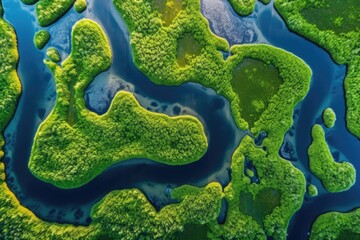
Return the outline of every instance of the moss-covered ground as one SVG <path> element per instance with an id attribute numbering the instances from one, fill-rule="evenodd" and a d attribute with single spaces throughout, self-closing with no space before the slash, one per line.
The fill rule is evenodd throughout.
<path id="1" fill-rule="evenodd" d="M 358 84 L 360 80 L 360 37 L 359 22 L 360 6 L 356 0 L 346 0 L 342 1 L 338 0 L 307 1 L 303 0 L 276 0 L 275 3 L 276 8 L 288 24 L 289 28 L 325 48 L 331 55 L 338 64 L 348 64 L 348 70 L 344 85 L 345 85 L 347 110 L 346 117 L 348 129 L 359 138 L 360 136 L 360 97 L 359 99 L 360 84 Z"/>
<path id="2" fill-rule="evenodd" d="M 348 162 L 335 162 L 328 146 L 326 142 L 324 129 L 319 125 L 314 125 L 312 132 L 312 142 L 308 150 L 309 158 L 309 163 L 310 169 L 313 174 L 320 179 L 326 190 L 330 192 L 339 192 L 344 191 L 348 189 L 355 183 L 356 179 L 356 171 L 352 164 Z"/>
<path id="3" fill-rule="evenodd" d="M 189 33 L 186 33 L 178 39 L 177 44 L 177 57 L 178 63 L 180 67 L 184 67 L 187 65 L 197 57 L 201 52 L 201 48 L 202 48 L 199 42 L 195 39 L 193 35 Z"/>
<path id="4" fill-rule="evenodd" d="M 183 8 L 182 0 L 152 0 L 152 7 L 161 14 L 161 19 L 163 23 L 165 26 L 169 26 L 172 22 L 177 16 L 178 14 Z"/>

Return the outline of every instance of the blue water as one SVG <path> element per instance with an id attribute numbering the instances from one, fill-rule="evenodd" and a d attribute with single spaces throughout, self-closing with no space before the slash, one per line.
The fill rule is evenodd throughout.
<path id="1" fill-rule="evenodd" d="M 230 44 L 265 43 L 284 49 L 294 54 L 302 59 L 312 68 L 313 74 L 310 91 L 302 102 L 296 106 L 293 126 L 285 136 L 284 146 L 280 152 L 284 157 L 292 161 L 294 165 L 303 171 L 307 179 L 308 183 L 312 183 L 318 187 L 320 193 L 318 197 L 312 198 L 306 197 L 301 210 L 294 216 L 288 229 L 289 239 L 306 239 L 311 228 L 311 225 L 316 218 L 323 213 L 331 211 L 349 211 L 360 206 L 360 183 L 355 184 L 350 190 L 342 193 L 332 194 L 326 193 L 319 180 L 312 176 L 309 171 L 307 150 L 311 142 L 311 128 L 316 123 L 322 124 L 321 115 L 323 110 L 327 107 L 332 107 L 337 115 L 337 121 L 335 127 L 331 129 L 326 129 L 326 138 L 336 161 L 350 161 L 356 169 L 360 169 L 360 141 L 348 132 L 345 123 L 345 101 L 343 84 L 346 72 L 346 66 L 335 64 L 328 53 L 317 45 L 290 31 L 274 8 L 273 1 L 268 6 L 258 3 L 255 12 L 247 17 L 238 16 L 233 10 L 227 1 L 215 0 L 202 0 L 202 11 L 205 17 L 209 20 L 212 31 L 216 34 L 227 39 Z M 240 37 L 243 30 L 247 33 L 248 38 Z M 283 149 L 292 150 L 288 153 Z M 235 26 L 230 29 L 226 26 Z M 285 145 L 291 146 L 286 149 Z"/>
<path id="2" fill-rule="evenodd" d="M 112 167 L 89 183 L 79 189 L 63 190 L 42 182 L 32 176 L 27 167 L 33 138 L 39 125 L 51 111 L 56 97 L 54 81 L 50 73 L 42 63 L 46 50 L 39 51 L 33 46 L 32 37 L 39 28 L 35 21 L 33 7 L 22 5 L 18 1 L 4 0 L 5 17 L 16 29 L 19 42 L 20 60 L 18 70 L 23 86 L 23 92 L 15 115 L 5 132 L 6 139 L 5 156 L 7 183 L 23 205 L 45 220 L 78 224 L 86 224 L 90 222 L 89 211 L 92 205 L 112 190 L 136 187 L 141 189 L 157 209 L 173 201 L 169 198 L 168 189 L 187 183 L 199 186 L 203 186 L 212 181 L 218 181 L 224 186 L 229 182 L 230 157 L 244 134 L 237 129 L 231 116 L 229 104 L 224 98 L 198 84 L 189 83 L 178 87 L 165 87 L 155 85 L 136 68 L 132 61 L 128 32 L 124 23 L 112 5 L 111 0 L 91 2 L 87 10 L 82 14 L 78 14 L 72 10 L 48 29 L 53 37 L 48 46 L 56 47 L 64 58 L 69 54 L 71 26 L 79 19 L 85 17 L 93 19 L 101 24 L 109 37 L 114 55 L 112 66 L 108 71 L 99 75 L 88 87 L 85 94 L 87 106 L 100 115 L 106 111 L 115 93 L 120 90 L 132 91 L 143 107 L 152 111 L 161 112 L 169 115 L 190 114 L 199 118 L 204 125 L 209 142 L 209 149 L 203 158 L 197 162 L 189 165 L 173 167 L 155 163 L 145 159 L 133 159 Z M 244 17 L 237 16 L 227 1 L 217 0 L 202 0 L 202 12 L 209 21 L 211 28 L 214 33 L 227 39 L 230 44 L 263 43 L 277 46 L 293 53 L 304 60 L 312 68 L 313 74 L 311 89 L 305 100 L 296 107 L 294 117 L 294 125 L 285 136 L 284 146 L 280 151 L 283 157 L 289 159 L 293 164 L 304 172 L 308 182 L 317 185 L 320 195 L 314 199 L 306 197 L 302 209 L 293 217 L 289 230 L 289 239 L 306 239 L 312 223 L 319 214 L 330 211 L 348 211 L 360 205 L 360 183 L 344 193 L 327 194 L 319 181 L 309 173 L 307 150 L 311 140 L 310 131 L 314 123 L 321 123 L 321 113 L 325 107 L 333 107 L 338 119 L 334 128 L 326 131 L 327 140 L 336 159 L 349 161 L 359 170 L 360 142 L 347 131 L 345 124 L 345 108 L 343 82 L 347 67 L 335 64 L 327 52 L 305 39 L 289 31 L 271 4 L 266 6 L 259 3 L 254 14 Z M 223 222 L 225 216 L 220 216 L 218 221 Z"/>

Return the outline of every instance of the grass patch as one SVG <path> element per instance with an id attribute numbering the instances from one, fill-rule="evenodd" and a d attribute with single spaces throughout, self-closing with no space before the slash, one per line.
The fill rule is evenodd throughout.
<path id="1" fill-rule="evenodd" d="M 184 226 L 184 230 L 181 232 L 175 234 L 174 239 L 177 240 L 188 240 L 192 239 L 201 240 L 206 240 L 208 239 L 207 235 L 208 229 L 207 225 L 192 224 L 188 224 Z"/>
<path id="2" fill-rule="evenodd" d="M 353 30 L 360 31 L 360 5 L 358 0 L 322 0 L 302 10 L 302 15 L 311 23 L 316 24 L 317 28 L 321 30 L 332 30 L 338 34 L 346 32 L 355 31 Z"/>
<path id="3" fill-rule="evenodd" d="M 257 193 L 255 197 L 249 192 L 240 192 L 240 211 L 247 215 L 251 216 L 258 224 L 264 227 L 264 222 L 263 224 L 264 219 L 267 215 L 271 214 L 275 207 L 280 206 L 281 196 L 280 192 L 275 189 L 271 188 L 264 188 Z"/>
<path id="4" fill-rule="evenodd" d="M 260 117 L 263 112 L 267 107 L 269 101 L 273 95 L 277 93 L 283 81 L 282 80 L 279 75 L 279 71 L 271 64 L 267 64 L 259 60 L 247 58 L 237 65 L 233 71 L 231 84 L 235 93 L 239 96 L 240 101 L 239 105 L 242 118 L 249 123 L 250 129 Z"/>
<path id="5" fill-rule="evenodd" d="M 189 64 L 190 61 L 201 53 L 201 48 L 202 48 L 200 44 L 194 37 L 191 33 L 186 33 L 186 34 L 178 39 L 177 48 L 177 57 L 179 66 L 183 67 Z"/>
<path id="6" fill-rule="evenodd" d="M 153 3 L 153 7 L 161 14 L 161 18 L 165 26 L 169 26 L 175 18 L 179 12 L 183 9 L 182 2 L 182 0 L 154 0 Z"/>

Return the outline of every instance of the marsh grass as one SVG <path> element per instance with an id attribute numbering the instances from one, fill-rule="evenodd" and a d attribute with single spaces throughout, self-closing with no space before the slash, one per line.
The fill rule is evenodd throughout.
<path id="1" fill-rule="evenodd" d="M 235 93 L 237 94 L 240 100 L 239 106 L 242 118 L 252 127 L 257 120 L 261 117 L 261 115 L 266 108 L 271 97 L 277 93 L 280 87 L 283 82 L 279 75 L 279 71 L 274 66 L 255 59 L 246 58 L 234 68 L 231 84 Z"/>
<path id="2" fill-rule="evenodd" d="M 200 44 L 194 37 L 191 33 L 187 33 L 182 36 L 182 37 L 178 39 L 177 46 L 177 58 L 178 64 L 180 67 L 184 67 L 190 63 L 192 59 L 201 54 L 201 48 L 202 48 Z"/>
<path id="3" fill-rule="evenodd" d="M 188 240 L 192 239 L 201 240 L 206 240 L 208 239 L 207 235 L 208 229 L 207 225 L 192 224 L 188 224 L 184 226 L 184 231 L 180 232 L 175 234 L 174 239 L 177 240 Z"/>
<path id="4" fill-rule="evenodd" d="M 333 30 L 336 34 L 354 31 L 354 30 L 359 31 L 360 29 L 360 5 L 358 0 L 323 0 L 322 5 L 321 3 L 316 6 L 310 7 L 303 9 L 302 14 L 309 22 L 317 25 L 320 30 Z"/>
<path id="5" fill-rule="evenodd" d="M 163 22 L 165 26 L 169 26 L 175 18 L 179 12 L 183 9 L 182 2 L 182 0 L 154 0 L 153 3 L 153 7 L 161 14 Z"/>
<path id="6" fill-rule="evenodd" d="M 260 226 L 264 227 L 264 222 L 263 224 L 264 219 L 267 215 L 271 214 L 275 207 L 279 206 L 281 199 L 281 195 L 279 191 L 275 189 L 271 188 L 265 188 L 260 190 L 254 198 L 252 194 L 248 192 L 240 192 L 240 211 L 247 215 L 251 216 Z"/>

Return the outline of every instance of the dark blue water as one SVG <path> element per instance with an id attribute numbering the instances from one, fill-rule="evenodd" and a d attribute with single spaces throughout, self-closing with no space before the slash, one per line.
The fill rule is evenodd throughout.
<path id="1" fill-rule="evenodd" d="M 176 186 L 187 183 L 202 186 L 211 181 L 217 181 L 226 186 L 229 180 L 228 172 L 231 155 L 244 134 L 237 130 L 231 116 L 228 102 L 213 91 L 191 83 L 176 87 L 168 87 L 156 86 L 137 70 L 132 61 L 128 33 L 122 20 L 114 9 L 110 0 L 92 2 L 84 14 L 77 14 L 72 10 L 49 29 L 53 37 L 49 45 L 58 48 L 64 58 L 70 53 L 70 27 L 81 17 L 92 18 L 101 24 L 109 37 L 114 55 L 112 67 L 106 72 L 99 75 L 87 89 L 85 94 L 87 105 L 90 109 L 100 114 L 106 111 L 115 93 L 119 90 L 125 90 L 133 92 L 142 105 L 150 110 L 165 113 L 169 115 L 190 114 L 199 118 L 204 124 L 209 141 L 209 149 L 205 156 L 198 162 L 184 166 L 171 167 L 142 159 L 133 159 L 114 166 L 81 188 L 69 190 L 62 190 L 38 180 L 31 175 L 27 167 L 33 138 L 38 126 L 51 111 L 56 96 L 53 78 L 42 62 L 46 52 L 37 50 L 34 46 L 31 39 L 38 27 L 35 22 L 33 7 L 24 6 L 12 0 L 4 0 L 5 17 L 16 29 L 19 42 L 20 59 L 18 71 L 23 85 L 23 91 L 16 114 L 6 130 L 6 161 L 7 182 L 12 190 L 24 205 L 40 217 L 49 221 L 65 222 L 83 224 L 89 222 L 89 211 L 92 205 L 111 190 L 137 187 L 143 190 L 151 202 L 158 208 L 170 202 L 168 190 Z M 320 195 L 314 199 L 306 197 L 302 209 L 293 217 L 289 230 L 289 239 L 305 239 L 315 218 L 324 212 L 333 211 L 348 211 L 360 205 L 360 183 L 344 193 L 327 194 L 318 180 L 309 173 L 307 150 L 311 140 L 310 131 L 314 123 L 321 123 L 321 113 L 325 107 L 333 107 L 338 119 L 334 128 L 326 131 L 327 140 L 336 159 L 350 161 L 359 170 L 360 164 L 357 158 L 360 154 L 359 141 L 348 132 L 345 125 L 345 110 L 343 82 L 346 71 L 345 66 L 339 66 L 334 63 L 328 53 L 314 44 L 289 31 L 271 4 L 267 6 L 258 3 L 255 13 L 247 17 L 237 16 L 226 1 L 218 0 L 202 0 L 202 13 L 208 18 L 213 32 L 227 39 L 230 44 L 243 43 L 265 43 L 280 47 L 302 58 L 313 69 L 313 77 L 310 91 L 305 100 L 296 107 L 294 118 L 294 125 L 286 135 L 281 154 L 303 171 L 309 183 L 315 184 L 319 189 Z"/>
<path id="2" fill-rule="evenodd" d="M 140 188 L 158 209 L 172 201 L 169 195 L 169 189 L 186 183 L 202 187 L 215 180 L 225 186 L 229 181 L 229 170 L 231 156 L 244 134 L 237 129 L 232 118 L 228 101 L 214 92 L 199 85 L 190 83 L 177 87 L 156 86 L 133 65 L 127 30 L 122 20 L 110 1 L 95 1 L 90 4 L 86 12 L 80 15 L 71 10 L 59 21 L 48 29 L 53 37 L 48 46 L 53 46 L 59 49 L 63 58 L 69 54 L 71 26 L 79 19 L 85 17 L 91 18 L 102 24 L 109 38 L 114 55 L 112 66 L 108 71 L 99 75 L 86 91 L 86 100 L 88 108 L 100 114 L 106 111 L 116 91 L 123 89 L 136 93 L 136 97 L 144 107 L 154 111 L 166 113 L 170 115 L 190 114 L 199 118 L 204 124 L 209 143 L 208 151 L 198 162 L 182 166 L 169 166 L 155 163 L 145 159 L 132 159 L 112 167 L 89 183 L 80 188 L 68 190 L 59 189 L 50 184 L 45 183 L 32 176 L 27 166 L 33 139 L 39 125 L 51 111 L 56 97 L 54 80 L 42 62 L 46 50 L 39 51 L 33 46 L 32 37 L 38 28 L 34 16 L 34 8 L 22 5 L 19 1 L 5 0 L 3 4 L 6 13 L 5 17 L 15 28 L 19 42 L 20 60 L 18 70 L 23 86 L 23 92 L 14 118 L 5 131 L 6 138 L 5 155 L 7 182 L 10 188 L 14 192 L 21 202 L 38 216 L 49 221 L 65 222 L 77 224 L 89 223 L 90 207 L 112 190 L 132 188 Z"/>
<path id="3" fill-rule="evenodd" d="M 319 197 L 311 198 L 306 197 L 302 208 L 293 218 L 288 231 L 290 239 L 306 239 L 312 223 L 320 214 L 331 211 L 349 211 L 360 206 L 360 183 L 355 184 L 349 191 L 333 194 L 326 193 L 319 180 L 312 176 L 309 171 L 307 150 L 311 142 L 311 128 L 316 123 L 322 124 L 321 115 L 323 110 L 327 107 L 332 107 L 337 115 L 337 121 L 335 127 L 331 129 L 326 129 L 326 139 L 336 161 L 350 161 L 356 169 L 360 169 L 360 141 L 348 132 L 345 123 L 345 101 L 343 84 L 346 73 L 346 67 L 335 64 L 327 52 L 315 44 L 294 33 L 290 32 L 282 19 L 273 7 L 273 2 L 267 6 L 258 3 L 255 12 L 247 17 L 238 16 L 233 10 L 227 1 L 217 0 L 202 0 L 202 12 L 209 21 L 212 30 L 216 34 L 227 39 L 230 44 L 263 43 L 272 45 L 289 51 L 301 58 L 311 67 L 313 74 L 310 91 L 304 100 L 296 106 L 294 117 L 294 124 L 285 137 L 282 155 L 292 161 L 294 165 L 303 171 L 307 179 L 308 183 L 312 183 L 319 188 Z M 242 37 L 242 30 L 246 32 L 245 36 L 251 37 Z"/>

